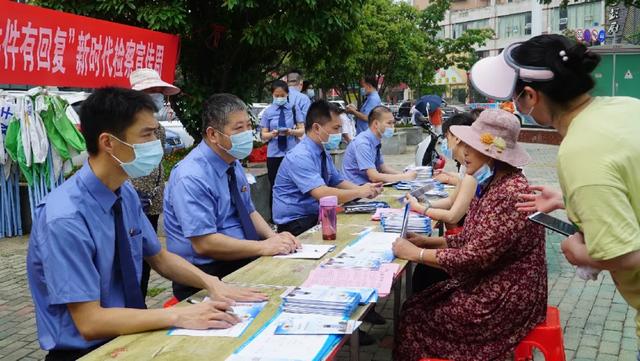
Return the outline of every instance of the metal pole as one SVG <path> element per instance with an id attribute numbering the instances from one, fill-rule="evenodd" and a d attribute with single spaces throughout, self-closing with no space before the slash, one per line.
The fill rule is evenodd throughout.
<path id="1" fill-rule="evenodd" d="M 612 54 L 612 90 L 611 92 L 612 96 L 615 96 L 616 88 L 615 90 L 616 80 L 616 34 L 615 31 L 613 35 Z"/>

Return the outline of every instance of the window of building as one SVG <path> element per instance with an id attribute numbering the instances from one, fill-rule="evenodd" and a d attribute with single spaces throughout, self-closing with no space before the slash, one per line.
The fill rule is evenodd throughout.
<path id="1" fill-rule="evenodd" d="M 453 24 L 452 28 L 453 34 L 452 33 L 454 39 L 459 37 L 468 29 L 479 29 L 490 28 L 488 19 L 482 19 L 480 20 L 472 21 L 461 23 Z"/>
<path id="2" fill-rule="evenodd" d="M 531 11 L 526 13 L 522 13 L 504 16 L 498 18 L 498 29 L 497 34 L 499 38 L 504 38 L 521 37 L 527 35 L 531 35 Z"/>
<path id="3" fill-rule="evenodd" d="M 490 56 L 490 54 L 489 50 L 486 50 L 482 51 L 476 51 L 476 55 L 478 59 L 482 59 Z"/>
<path id="4" fill-rule="evenodd" d="M 560 32 L 566 29 L 574 30 L 579 29 L 590 28 L 603 25 L 602 2 L 600 1 L 570 5 L 564 8 L 556 8 L 552 10 L 551 17 L 551 28 L 553 32 Z"/>

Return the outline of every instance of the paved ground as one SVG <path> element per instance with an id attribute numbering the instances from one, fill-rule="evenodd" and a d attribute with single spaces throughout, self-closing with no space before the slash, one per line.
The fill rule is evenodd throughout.
<path id="1" fill-rule="evenodd" d="M 564 328 L 566 360 L 633 361 L 638 348 L 636 341 L 634 322 L 635 312 L 629 308 L 616 290 L 609 274 L 602 274 L 597 281 L 586 282 L 575 277 L 573 267 L 566 262 L 559 251 L 560 238 L 553 234 L 547 234 L 547 254 L 549 285 L 549 304 L 559 307 Z M 27 285 L 25 264 L 27 237 L 0 240 L 0 360 L 6 361 L 19 360 L 42 360 L 45 353 L 39 349 L 36 335 L 34 313 Z M 391 320 L 393 300 L 389 296 L 376 307 L 388 320 L 387 325 L 372 327 L 365 324 L 364 328 L 379 340 L 378 345 L 361 348 L 361 360 L 391 360 L 392 325 Z M 544 184 L 557 185 L 555 166 L 557 146 L 528 145 L 527 149 L 535 161 L 524 170 L 532 184 Z M 170 297 L 170 283 L 154 273 L 150 285 L 150 295 L 146 303 L 151 307 L 161 307 L 162 303 Z M 412 155 L 408 153 L 401 156 L 386 156 L 386 162 L 401 165 L 409 163 Z M 337 356 L 341 360 L 348 360 L 348 346 Z"/>

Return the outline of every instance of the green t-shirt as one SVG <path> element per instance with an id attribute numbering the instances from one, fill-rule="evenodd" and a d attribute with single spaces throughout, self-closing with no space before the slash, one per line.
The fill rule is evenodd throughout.
<path id="1" fill-rule="evenodd" d="M 564 195 L 568 217 L 578 226 L 584 235 L 589 255 L 596 260 L 608 260 L 640 249 L 640 100 L 627 97 L 596 97 L 571 123 L 559 149 L 558 158 L 558 170 L 560 183 Z M 637 269 L 629 271 L 612 271 L 611 274 L 620 293 L 633 308 L 640 309 L 640 264 Z M 637 332 L 640 337 L 640 316 L 636 315 Z"/>

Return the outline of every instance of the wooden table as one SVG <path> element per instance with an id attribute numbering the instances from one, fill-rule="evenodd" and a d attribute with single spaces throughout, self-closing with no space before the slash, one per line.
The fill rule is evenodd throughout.
<path id="1" fill-rule="evenodd" d="M 224 360 L 275 315 L 281 303 L 280 296 L 288 286 L 300 286 L 306 279 L 310 271 L 314 269 L 324 260 L 338 254 L 367 227 L 375 227 L 374 230 L 381 230 L 378 224 L 370 221 L 371 214 L 338 214 L 338 232 L 336 241 L 323 241 L 319 231 L 307 232 L 298 237 L 303 243 L 322 244 L 336 244 L 336 249 L 319 260 L 276 259 L 272 257 L 261 257 L 224 278 L 224 281 L 241 286 L 257 287 L 270 296 L 268 304 L 239 338 L 217 337 L 205 337 L 171 336 L 167 335 L 167 330 L 161 330 L 117 337 L 80 360 L 165 360 L 169 361 L 192 360 Z M 393 287 L 394 301 L 394 326 L 397 325 L 401 303 L 401 292 L 402 274 L 406 272 L 408 295 L 410 291 L 411 267 L 406 267 L 408 261 L 397 259 L 393 262 L 400 265 L 400 270 L 396 276 Z M 347 340 L 351 338 L 351 359 L 357 361 L 359 354 L 357 332 L 350 336 L 345 336 L 330 354 L 328 358 L 334 355 Z M 385 192 L 376 199 L 388 202 L 393 207 L 400 207 L 397 198 L 404 193 L 385 187 Z M 372 305 L 365 305 L 360 307 L 352 314 L 352 319 L 362 319 Z M 199 296 L 205 296 L 205 291 L 201 291 Z"/>

